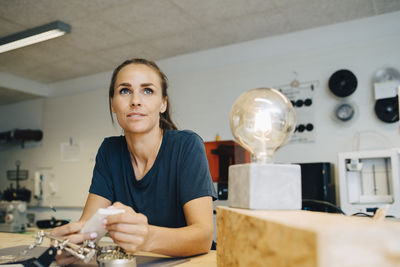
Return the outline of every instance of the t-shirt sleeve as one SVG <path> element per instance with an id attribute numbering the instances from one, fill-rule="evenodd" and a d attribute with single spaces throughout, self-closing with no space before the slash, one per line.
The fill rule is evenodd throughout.
<path id="1" fill-rule="evenodd" d="M 113 184 L 111 180 L 112 174 L 109 165 L 106 160 L 108 148 L 107 150 L 107 142 L 108 141 L 104 140 L 97 153 L 96 158 L 95 167 L 94 167 L 92 180 L 89 192 L 103 197 L 114 203 L 114 195 Z"/>
<path id="2" fill-rule="evenodd" d="M 197 134 L 192 133 L 183 145 L 182 153 L 180 158 L 179 171 L 179 180 L 180 202 L 182 206 L 189 201 L 198 198 L 211 195 L 214 201 L 217 197 L 210 173 L 203 140 Z"/>

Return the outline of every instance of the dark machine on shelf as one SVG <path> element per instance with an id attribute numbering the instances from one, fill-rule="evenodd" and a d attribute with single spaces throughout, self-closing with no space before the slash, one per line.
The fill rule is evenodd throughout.
<path id="1" fill-rule="evenodd" d="M 301 168 L 302 192 L 302 210 L 318 211 L 336 213 L 341 212 L 336 206 L 336 198 L 334 178 L 333 171 L 333 167 L 331 163 L 327 162 L 316 162 L 312 163 L 298 163 Z"/>
<path id="2" fill-rule="evenodd" d="M 246 163 L 250 162 L 250 154 L 243 148 L 238 144 L 231 140 L 226 141 L 219 141 L 205 142 L 205 147 L 210 170 L 213 182 L 217 184 L 217 192 L 219 200 L 228 200 L 228 170 L 230 165 L 235 164 Z"/>
<path id="3" fill-rule="evenodd" d="M 8 131 L 4 132 L 0 132 L 0 145 L 21 145 L 21 147 L 24 147 L 26 142 L 37 142 L 41 141 L 43 137 L 43 133 L 41 130 L 23 129 L 15 129 Z"/>

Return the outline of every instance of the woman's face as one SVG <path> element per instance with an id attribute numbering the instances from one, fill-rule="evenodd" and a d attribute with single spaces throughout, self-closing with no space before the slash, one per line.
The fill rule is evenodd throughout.
<path id="1" fill-rule="evenodd" d="M 146 133 L 159 127 L 160 113 L 165 113 L 167 102 L 162 96 L 161 80 L 156 71 L 147 65 L 139 64 L 131 64 L 122 68 L 117 75 L 114 87 L 114 95 L 111 101 L 112 112 L 116 114 L 119 125 L 124 129 L 125 133 Z"/>

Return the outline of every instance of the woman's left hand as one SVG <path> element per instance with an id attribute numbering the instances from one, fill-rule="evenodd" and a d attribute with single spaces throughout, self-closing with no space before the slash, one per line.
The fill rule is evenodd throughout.
<path id="1" fill-rule="evenodd" d="M 116 244 L 122 248 L 127 252 L 134 253 L 141 250 L 142 247 L 144 246 L 147 239 L 149 228 L 147 218 L 144 214 L 137 213 L 130 207 L 123 204 L 119 202 L 115 202 L 113 206 L 118 209 L 123 209 L 126 211 L 124 213 L 108 216 L 105 222 L 105 228 L 108 232 L 110 236 Z"/>

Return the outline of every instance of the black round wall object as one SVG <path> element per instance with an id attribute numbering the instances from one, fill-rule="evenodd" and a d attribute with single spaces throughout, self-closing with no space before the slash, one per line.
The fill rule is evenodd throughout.
<path id="1" fill-rule="evenodd" d="M 346 97 L 352 94 L 356 90 L 357 86 L 357 79 L 355 75 L 350 71 L 345 69 L 341 69 L 343 70 L 339 70 L 332 74 L 329 80 L 329 88 L 333 94 L 339 97 Z"/>
<path id="2" fill-rule="evenodd" d="M 309 123 L 306 125 L 306 130 L 308 131 L 312 131 L 314 127 L 313 124 Z"/>
<path id="3" fill-rule="evenodd" d="M 304 103 L 304 101 L 300 99 L 301 100 L 297 100 L 295 103 L 296 106 L 298 107 L 302 107 Z"/>
<path id="4" fill-rule="evenodd" d="M 381 99 L 378 99 L 375 103 L 375 112 L 378 118 L 384 122 L 388 123 L 392 123 L 398 121 L 399 121 L 399 108 L 398 96 L 394 97 Z"/>
<path id="5" fill-rule="evenodd" d="M 297 126 L 297 131 L 301 133 L 305 130 L 305 126 L 302 124 L 301 124 Z"/>

